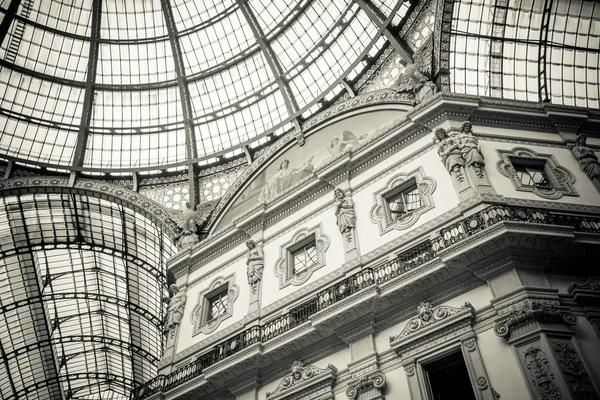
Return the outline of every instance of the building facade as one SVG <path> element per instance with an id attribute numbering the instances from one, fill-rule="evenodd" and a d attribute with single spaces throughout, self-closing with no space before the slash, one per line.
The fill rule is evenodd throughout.
<path id="1" fill-rule="evenodd" d="M 597 398 L 600 373 L 596 357 L 600 348 L 597 273 L 600 190 L 597 172 L 600 168 L 590 146 L 600 141 L 574 135 L 597 125 L 594 111 L 543 104 L 439 93 L 414 108 L 390 96 L 383 102 L 371 94 L 331 109 L 306 136 L 303 147 L 290 135 L 254 163 L 237 182 L 239 189 L 214 217 L 213 229 L 204 241 L 182 250 L 167 262 L 187 300 L 180 305 L 180 321 L 169 330 L 167 347 L 159 367 L 161 375 L 136 391 L 138 398 L 267 399 L 373 399 L 502 398 Z"/>

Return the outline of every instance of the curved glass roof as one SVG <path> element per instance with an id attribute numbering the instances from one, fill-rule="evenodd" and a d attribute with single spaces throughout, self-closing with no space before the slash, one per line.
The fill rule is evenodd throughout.
<path id="1" fill-rule="evenodd" d="M 399 22 L 409 9 L 410 1 L 296 0 L 233 0 L 211 1 L 175 0 L 86 0 L 78 1 L 2 0 L 0 4 L 0 91 L 3 95 L 0 105 L 0 152 L 17 159 L 49 165 L 101 170 L 123 170 L 180 165 L 210 159 L 223 154 L 242 153 L 242 145 L 255 145 L 270 133 L 280 134 L 291 129 L 319 108 L 319 101 L 342 91 L 341 80 L 355 78 L 365 67 L 364 58 L 375 54 L 386 42 L 383 35 L 388 25 Z"/>
<path id="2" fill-rule="evenodd" d="M 164 237 L 157 224 L 125 207 L 100 199 L 71 194 L 29 194 L 0 197 L 0 399 L 128 399 L 131 389 L 155 376 L 163 348 L 162 321 L 165 305 L 161 300 L 168 295 L 165 260 L 173 254 L 174 248 Z"/>

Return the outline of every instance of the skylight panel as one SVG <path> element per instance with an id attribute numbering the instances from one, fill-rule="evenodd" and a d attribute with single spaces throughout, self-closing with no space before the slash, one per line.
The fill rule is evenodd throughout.
<path id="1" fill-rule="evenodd" d="M 51 28 L 71 34 L 85 36 L 89 36 L 91 32 L 92 0 L 68 1 L 54 0 L 56 1 L 37 1 L 31 9 L 28 19 L 32 21 Z M 27 13 L 23 11 L 24 2 L 22 2 L 18 10 L 19 15 L 23 16 Z"/>
<path id="2" fill-rule="evenodd" d="M 270 1 L 250 0 L 249 4 L 252 9 L 253 13 L 256 17 L 264 34 L 267 36 L 270 32 L 278 27 L 281 21 L 284 21 L 291 11 L 300 4 L 307 0 L 274 0 Z"/>
<path id="3" fill-rule="evenodd" d="M 169 81 L 174 81 L 176 78 L 175 65 L 170 42 L 165 40 L 148 43 L 141 43 L 137 45 L 124 44 L 120 45 L 101 43 L 99 50 L 96 83 L 113 85 L 118 84 L 144 84 Z"/>
<path id="4" fill-rule="evenodd" d="M 126 40 L 152 38 L 167 36 L 168 32 L 164 18 L 160 0 L 130 0 L 126 1 L 103 1 L 101 18 L 100 37 L 104 39 L 119 40 Z"/>
<path id="5" fill-rule="evenodd" d="M 15 54 L 11 49 L 14 60 L 14 64 L 30 70 L 64 79 L 74 80 L 84 82 L 86 77 L 89 49 L 89 42 L 70 38 L 66 36 L 60 35 L 26 24 L 21 38 L 16 39 L 14 29 L 10 30 L 0 49 L 0 58 L 5 59 L 9 57 L 7 49 L 16 45 L 13 41 L 18 41 L 18 49 Z"/>
<path id="6" fill-rule="evenodd" d="M 232 7 L 236 4 L 235 0 L 194 1 L 174 0 L 171 4 L 176 25 L 179 32 L 202 24 L 218 18 L 223 13 L 230 12 Z"/>
<path id="7" fill-rule="evenodd" d="M 242 13 L 238 8 L 214 21 L 212 24 L 179 36 L 187 75 L 194 75 L 237 57 L 241 53 L 245 53 L 251 48 L 258 48 L 253 33 Z"/>

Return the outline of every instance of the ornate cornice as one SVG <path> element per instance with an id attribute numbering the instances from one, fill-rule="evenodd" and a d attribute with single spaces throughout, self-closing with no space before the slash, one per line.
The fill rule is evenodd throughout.
<path id="1" fill-rule="evenodd" d="M 525 303 L 522 307 L 509 313 L 507 317 L 502 321 L 495 324 L 494 331 L 498 337 L 508 337 L 512 330 L 535 321 L 542 322 L 547 322 L 558 323 L 568 325 L 576 325 L 578 317 L 572 312 L 560 309 L 555 306 L 534 301 L 530 301 Z"/>

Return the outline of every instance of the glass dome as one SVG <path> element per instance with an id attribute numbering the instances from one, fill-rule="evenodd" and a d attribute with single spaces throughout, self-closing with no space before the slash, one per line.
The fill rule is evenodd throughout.
<path id="1" fill-rule="evenodd" d="M 243 147 L 264 143 L 268 134 L 278 135 L 292 129 L 317 110 L 321 102 L 343 91 L 344 80 L 352 80 L 367 67 L 368 62 L 386 43 L 384 31 L 400 21 L 410 8 L 412 2 L 392 1 L 310 0 L 226 0 L 220 1 L 152 0 L 15 1 L 3 0 L 0 4 L 0 91 L 2 98 L 0 117 L 0 152 L 18 161 L 61 168 L 104 172 L 173 167 L 210 160 L 221 155 L 241 154 Z"/>

